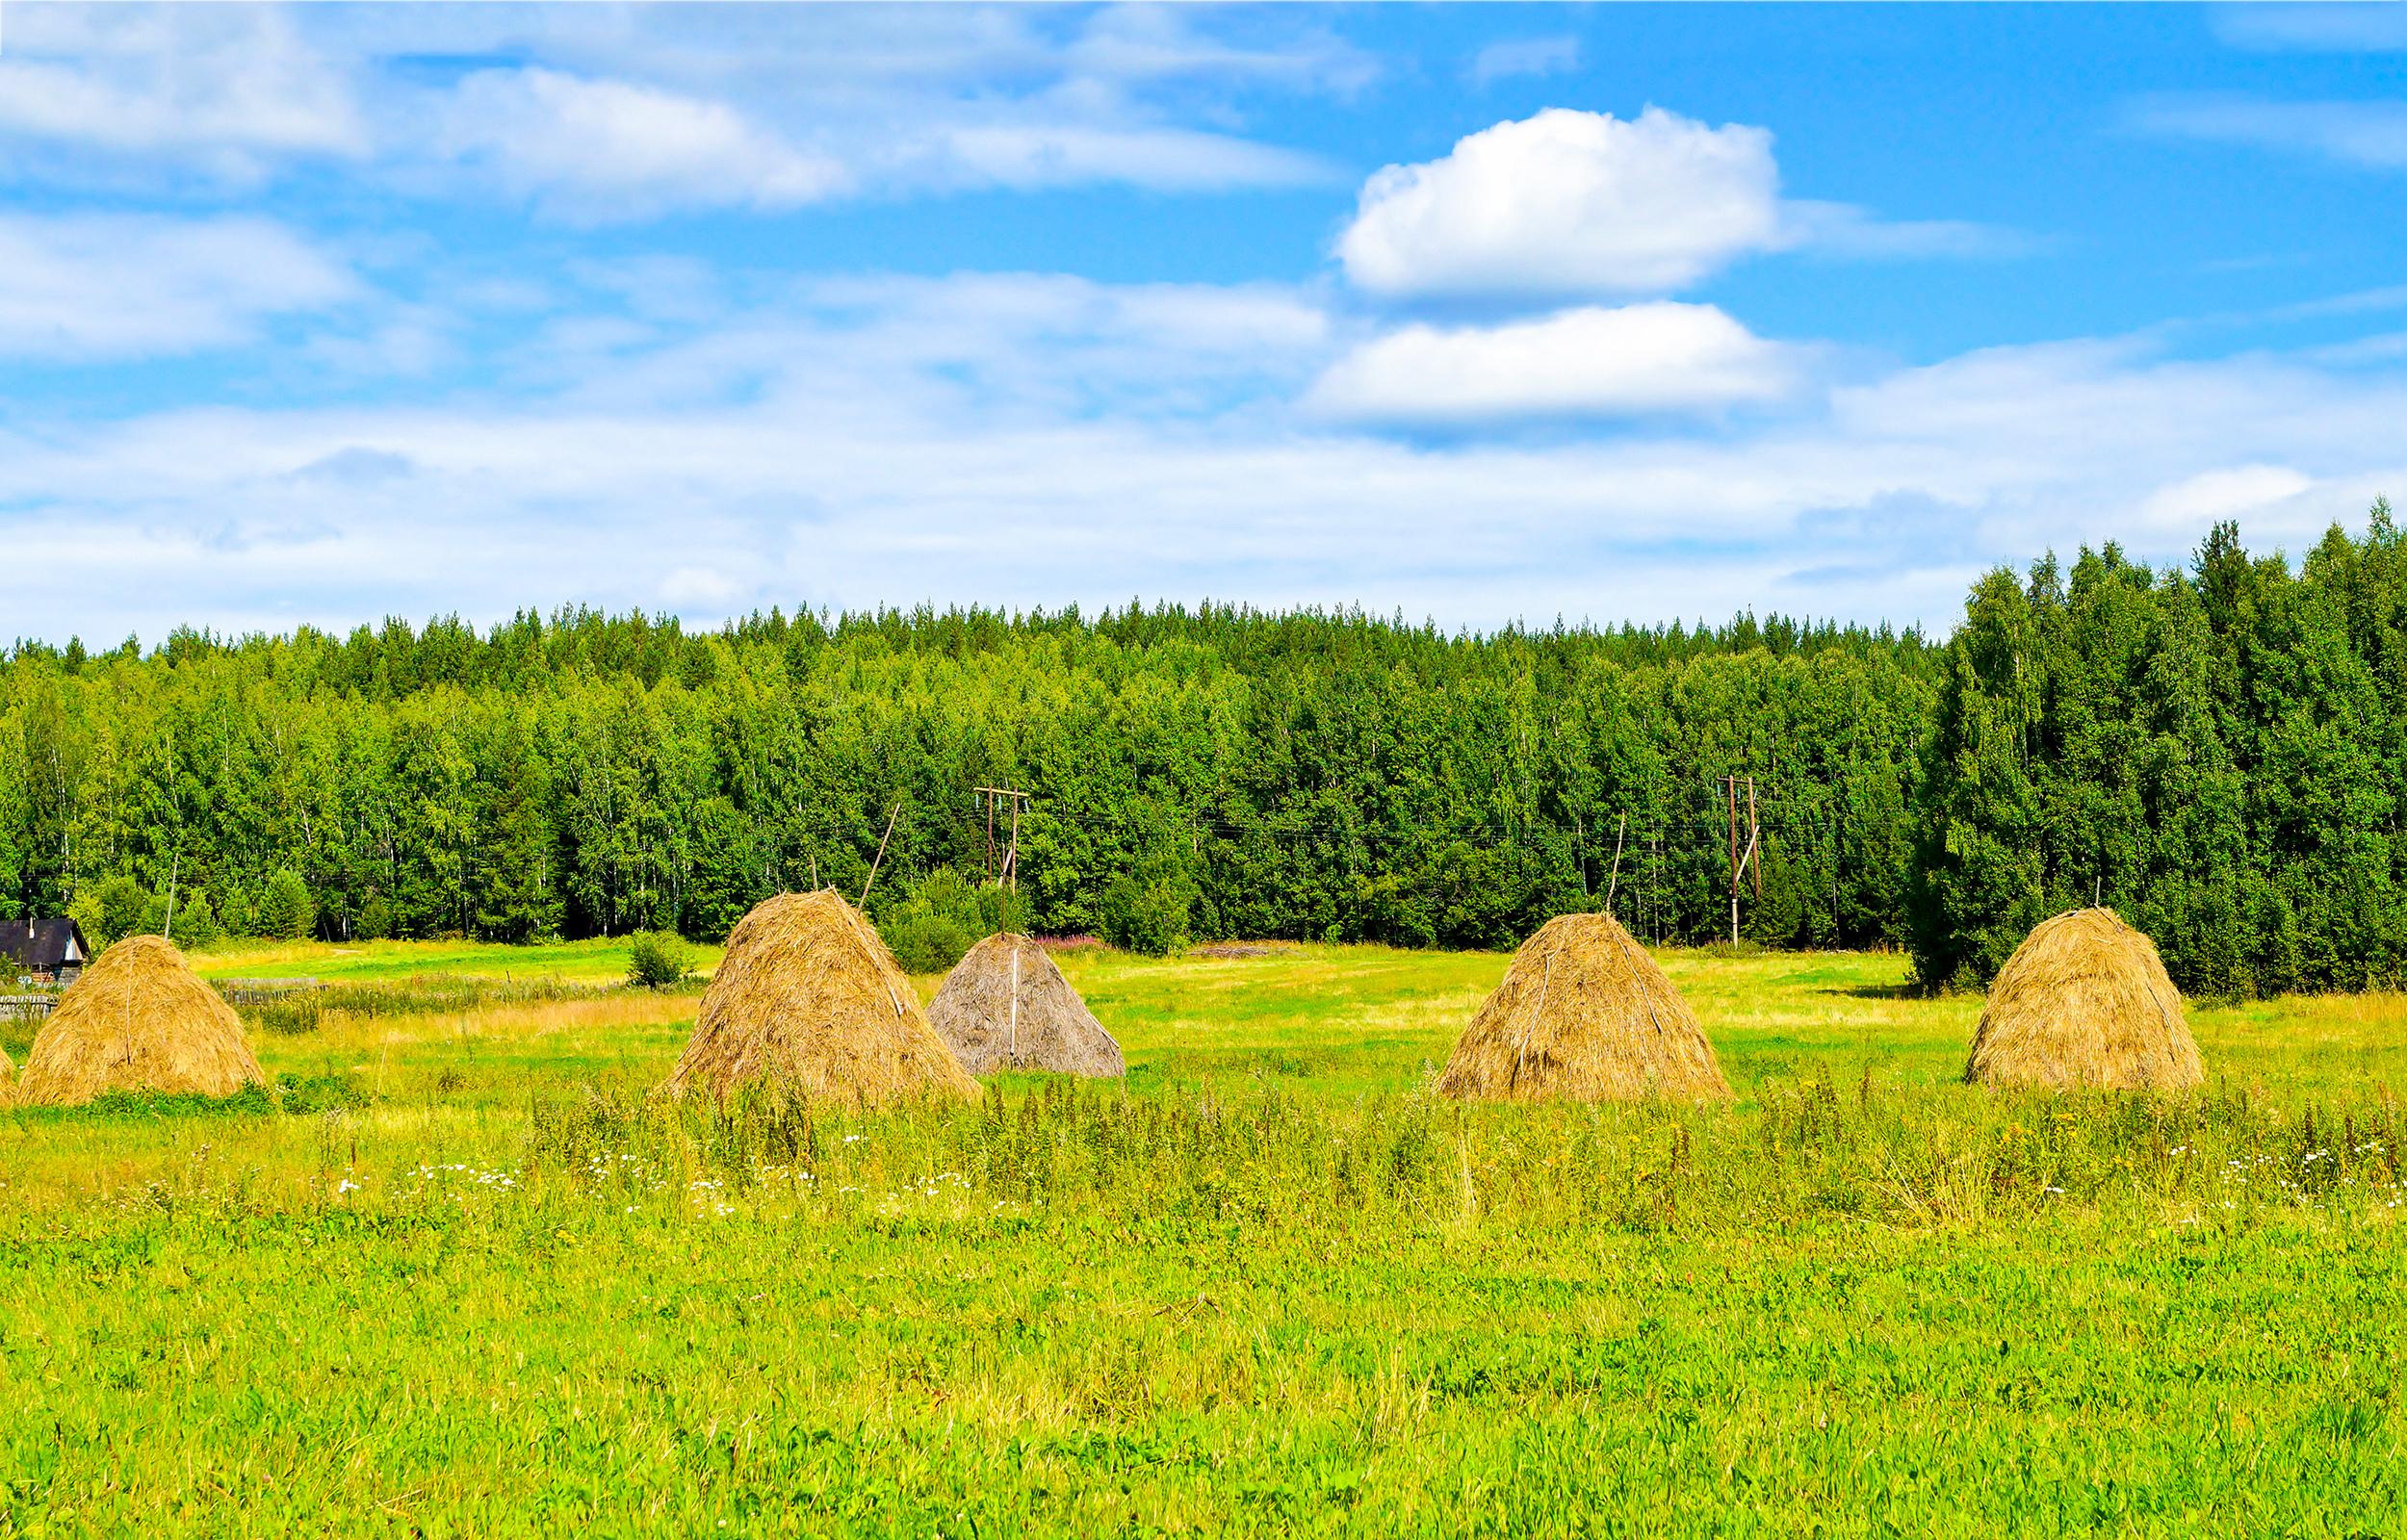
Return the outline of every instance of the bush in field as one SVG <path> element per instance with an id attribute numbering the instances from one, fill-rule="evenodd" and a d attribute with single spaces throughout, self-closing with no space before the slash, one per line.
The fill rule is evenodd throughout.
<path id="1" fill-rule="evenodd" d="M 1173 872 L 1156 866 L 1117 877 L 1104 892 L 1101 908 L 1102 935 L 1111 945 L 1147 956 L 1166 956 L 1182 948 L 1188 940 L 1188 924 L 1194 897 L 1193 886 Z"/>
<path id="2" fill-rule="evenodd" d="M 693 950 L 683 938 L 670 932 L 640 932 L 630 937 L 628 981 L 631 986 L 654 988 L 665 988 L 682 981 L 692 969 Z"/>
<path id="3" fill-rule="evenodd" d="M 924 974 L 949 970 L 980 939 L 1002 931 L 1023 932 L 1029 923 L 1026 902 L 1017 893 L 966 879 L 949 867 L 936 869 L 906 888 L 902 897 L 877 920 L 880 933 L 906 972 Z"/>

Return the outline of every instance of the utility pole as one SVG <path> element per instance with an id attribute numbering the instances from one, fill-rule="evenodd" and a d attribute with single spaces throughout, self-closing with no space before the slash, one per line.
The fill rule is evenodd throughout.
<path id="1" fill-rule="evenodd" d="M 981 786 L 974 789 L 985 802 L 988 815 L 988 843 L 990 854 L 990 878 L 996 886 L 1017 891 L 1017 835 L 1022 809 L 1030 797 L 1026 792 L 1005 787 Z M 1005 798 L 1010 800 L 1010 817 L 1006 847 L 998 870 L 992 865 L 995 841 L 994 826 L 1000 804 Z"/>
<path id="2" fill-rule="evenodd" d="M 1745 777 L 1747 788 L 1747 838 L 1743 849 L 1738 838 L 1738 792 L 1740 776 L 1724 777 L 1729 836 L 1729 864 L 1731 940 L 1734 947 L 1740 941 L 1740 900 L 1742 880 L 1751 865 L 1753 872 L 1754 896 L 1760 902 L 1762 890 L 1755 777 Z"/>

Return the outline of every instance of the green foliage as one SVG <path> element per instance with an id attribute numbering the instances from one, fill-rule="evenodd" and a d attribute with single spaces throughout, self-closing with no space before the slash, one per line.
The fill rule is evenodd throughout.
<path id="1" fill-rule="evenodd" d="M 1028 929 L 1027 906 L 1018 893 L 984 883 L 973 883 L 948 867 L 940 867 L 907 887 L 906 895 L 877 916 L 878 929 L 905 971 L 922 974 L 948 971 L 979 939 L 1003 931 L 1024 932 Z"/>
<path id="2" fill-rule="evenodd" d="M 150 928 L 148 922 L 153 899 L 132 878 L 119 874 L 107 878 L 77 894 L 67 910 L 95 954 L 126 936 L 140 934 Z"/>
<path id="3" fill-rule="evenodd" d="M 178 946 L 188 950 L 204 949 L 213 946 L 222 938 L 224 932 L 206 894 L 196 888 L 179 891 L 175 895 L 171 915 L 163 913 L 163 926 L 171 924 L 171 937 Z"/>
<path id="4" fill-rule="evenodd" d="M 368 940 L 391 938 L 396 933 L 396 916 L 392 904 L 380 893 L 371 893 L 360 906 L 353 921 L 351 934 L 358 938 Z"/>
<path id="5" fill-rule="evenodd" d="M 1744 941 L 1773 948 L 1908 944 L 1928 983 L 1981 981 L 2037 918 L 2096 898 L 2153 934 L 2185 988 L 2228 994 L 2407 983 L 2407 543 L 2382 505 L 2360 539 L 2335 529 L 2294 569 L 2218 528 L 2185 573 L 2155 573 L 2112 548 L 1981 580 L 1951 639 L 1742 615 L 1721 626 L 1448 632 L 1347 612 L 1267 615 L 1222 606 L 1008 616 L 974 610 L 753 616 L 705 636 L 641 615 L 524 614 L 483 634 L 455 620 L 231 641 L 182 631 L 153 654 L 20 649 L 0 665 L 0 913 L 54 913 L 71 895 L 92 939 L 142 928 L 176 869 L 240 933 L 349 937 L 585 937 L 657 929 L 713 938 L 765 894 L 822 883 L 859 892 L 899 801 L 877 889 L 889 938 L 928 965 L 985 931 L 947 900 L 904 911 L 936 872 L 988 873 L 1010 821 L 992 827 L 972 788 L 1008 783 L 1031 793 L 1016 829 L 1026 928 L 1163 949 L 1191 935 L 1499 947 L 1558 913 L 1605 904 L 1647 941 L 1705 943 L 1728 932 L 1725 775 L 1756 778 L 1764 887 L 1742 906 Z"/>
<path id="6" fill-rule="evenodd" d="M 288 868 L 277 871 L 270 879 L 256 905 L 257 934 L 273 938 L 299 939 L 311 935 L 316 925 L 317 908 L 308 884 L 298 873 Z"/>
<path id="7" fill-rule="evenodd" d="M 1908 920 L 1919 975 L 1932 984 L 1985 982 L 2039 918 L 2101 901 L 2154 937 L 2175 980 L 2190 992 L 2243 995 L 2298 988 L 2343 989 L 2407 982 L 2407 839 L 2393 834 L 2407 789 L 2407 549 L 2383 503 L 2362 542 L 2334 527 L 2295 574 L 2281 559 L 2250 559 L 2230 524 L 2214 529 L 2187 571 L 2152 572 L 2113 547 L 2081 552 L 2067 579 L 2051 557 L 2019 581 L 2003 570 L 1982 580 L 1946 651 L 1917 795 Z"/>
<path id="8" fill-rule="evenodd" d="M 664 988 L 682 982 L 692 969 L 694 962 L 693 948 L 673 932 L 640 932 L 629 937 L 629 962 L 627 978 L 630 985 L 648 988 Z"/>
<path id="9" fill-rule="evenodd" d="M 1154 861 L 1137 871 L 1116 878 L 1106 890 L 1101 907 L 1102 936 L 1111 944 L 1142 955 L 1158 957 L 1172 954 L 1187 944 L 1189 920 L 1194 901 L 1193 888 L 1174 866 Z"/>

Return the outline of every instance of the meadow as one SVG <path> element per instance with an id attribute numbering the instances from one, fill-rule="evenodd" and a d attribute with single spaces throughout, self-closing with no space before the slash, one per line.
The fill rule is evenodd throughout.
<path id="1" fill-rule="evenodd" d="M 0 1535 L 141 1533 L 1316 1534 L 2376 1534 L 2407 1524 L 2407 1294 L 2394 1087 L 2407 1083 L 2407 998 L 2357 994 L 2194 1007 L 2210 1087 L 2185 1100 L 1999 1096 L 1956 1084 L 1979 999 L 1910 996 L 1902 957 L 1666 951 L 1740 1095 L 1733 1107 L 1456 1107 L 1426 1085 L 1505 957 L 1313 945 L 1234 960 L 1066 952 L 1061 963 L 1129 1054 L 1124 1087 L 1003 1078 L 975 1106 L 856 1119 L 760 1105 L 667 1107 L 646 1096 L 683 1047 L 698 996 L 617 988 L 625 954 L 605 941 L 546 948 L 384 942 L 204 954 L 217 978 L 318 977 L 351 1003 L 253 1037 L 279 1088 L 219 1104 L 124 1098 L 82 1112 L 0 1112 Z"/>

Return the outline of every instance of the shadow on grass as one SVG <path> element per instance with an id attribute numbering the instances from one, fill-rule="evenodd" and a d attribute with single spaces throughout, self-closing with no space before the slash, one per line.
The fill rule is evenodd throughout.
<path id="1" fill-rule="evenodd" d="M 1906 1001 L 1928 1000 L 1938 998 L 1919 986 L 1909 982 L 1888 985 L 1827 986 L 1816 991 L 1822 994 L 1865 999 Z"/>

